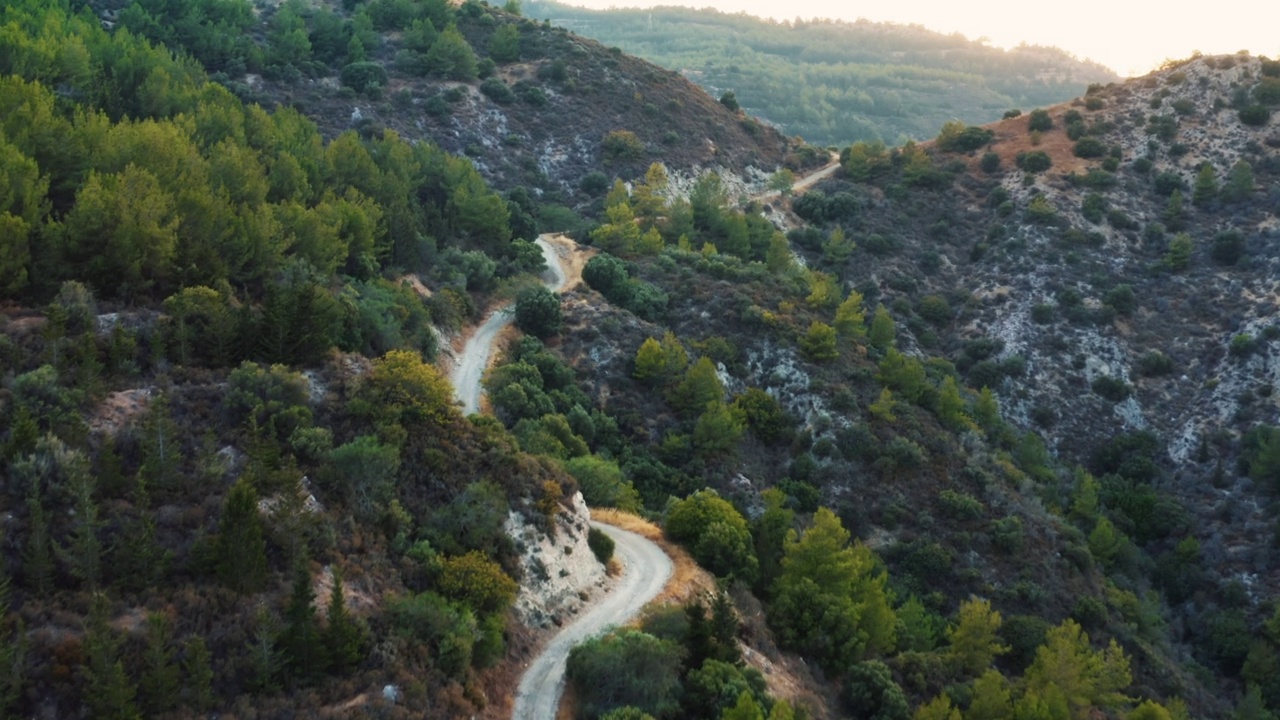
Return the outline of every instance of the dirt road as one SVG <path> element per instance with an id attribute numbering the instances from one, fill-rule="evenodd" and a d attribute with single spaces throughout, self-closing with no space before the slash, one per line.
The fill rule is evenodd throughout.
<path id="1" fill-rule="evenodd" d="M 502 331 L 513 322 L 513 305 L 508 305 L 494 311 L 473 333 L 468 339 L 452 373 L 450 379 L 455 390 L 455 397 L 463 405 L 463 413 L 467 415 L 479 412 L 482 392 L 481 382 L 492 357 L 494 343 Z M 554 292 L 561 290 L 568 279 L 556 247 L 544 236 L 540 236 L 536 241 L 541 249 L 548 268 L 544 275 L 548 287 Z"/>
<path id="2" fill-rule="evenodd" d="M 554 720 L 565 683 L 566 662 L 571 648 L 611 627 L 628 622 L 652 599 L 660 593 L 673 572 L 672 561 L 657 545 L 639 535 L 602 523 L 592 524 L 615 540 L 615 556 L 623 566 L 623 576 L 611 592 L 589 611 L 564 628 L 550 640 L 542 652 L 529 666 L 520 682 L 514 703 L 513 720 Z"/>

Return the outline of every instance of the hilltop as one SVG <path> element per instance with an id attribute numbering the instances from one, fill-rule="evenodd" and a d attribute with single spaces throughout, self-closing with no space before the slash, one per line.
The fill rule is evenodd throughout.
<path id="1" fill-rule="evenodd" d="M 998 118 L 1005 110 L 1055 104 L 1081 93 L 1088 84 L 1118 81 L 1116 73 L 1096 63 L 1084 62 L 1057 48 L 1024 45 L 1004 51 L 957 35 L 937 33 L 915 25 L 824 20 L 780 22 L 746 15 L 679 7 L 589 9 L 539 0 L 525 4 L 526 15 L 551 19 L 552 23 L 684 74 L 717 98 L 730 91 L 743 108 L 786 133 L 821 145 L 842 144 L 860 140 L 880 140 L 890 144 L 931 137 L 950 119 L 978 125 Z"/>

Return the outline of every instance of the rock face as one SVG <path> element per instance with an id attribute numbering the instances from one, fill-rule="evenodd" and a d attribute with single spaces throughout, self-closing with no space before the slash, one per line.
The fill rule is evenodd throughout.
<path id="1" fill-rule="evenodd" d="M 605 588 L 609 581 L 604 565 L 599 562 L 588 546 L 587 537 L 590 520 L 590 512 L 580 492 L 574 494 L 568 508 L 562 508 L 556 518 L 554 534 L 547 534 L 544 528 L 532 523 L 513 511 L 505 524 L 505 529 L 521 552 L 520 560 L 524 575 L 514 607 L 522 623 L 531 628 L 544 628 L 560 624 L 565 617 L 579 612 L 591 597 Z"/>

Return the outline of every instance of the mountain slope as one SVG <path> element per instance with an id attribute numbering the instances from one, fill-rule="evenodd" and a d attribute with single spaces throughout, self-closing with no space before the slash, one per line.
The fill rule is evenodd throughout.
<path id="1" fill-rule="evenodd" d="M 579 187 L 584 176 L 594 171 L 631 176 L 658 160 L 675 173 L 692 174 L 714 168 L 742 177 L 771 171 L 782 163 L 788 144 L 776 131 L 724 108 L 680 75 L 556 28 L 477 2 L 464 3 L 453 13 L 447 3 L 370 2 L 353 8 L 333 1 L 312 4 L 283 3 L 244 15 L 239 32 L 262 40 L 242 50 L 234 62 L 224 63 L 203 49 L 218 27 L 203 19 L 200 32 L 182 44 L 246 101 L 292 106 L 314 119 L 328 138 L 352 128 L 372 137 L 389 128 L 408 141 L 428 141 L 451 153 L 470 157 L 485 178 L 503 191 L 520 187 L 571 206 L 592 198 Z M 184 18 L 173 16 L 179 6 L 142 2 L 109 17 L 159 40 L 183 40 L 159 29 Z M 249 9 L 247 0 L 227 4 Z"/>
<path id="2" fill-rule="evenodd" d="M 1080 61 L 1055 48 L 1024 46 L 1005 51 L 954 35 L 943 35 L 919 27 L 861 21 L 779 22 L 713 10 L 670 7 L 594 11 L 554 2 L 535 1 L 525 4 L 528 16 L 550 18 L 552 23 L 685 74 L 716 97 L 731 90 L 744 108 L 786 132 L 823 145 L 878 139 L 893 144 L 905 139 L 931 137 L 947 121 L 956 118 L 974 124 L 994 120 L 1010 108 L 1055 104 L 1083 91 L 1087 85 L 1117 80 L 1115 73 L 1100 65 Z"/>

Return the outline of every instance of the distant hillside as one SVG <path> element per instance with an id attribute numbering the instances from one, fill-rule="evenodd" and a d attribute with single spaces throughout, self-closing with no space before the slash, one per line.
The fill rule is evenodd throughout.
<path id="1" fill-rule="evenodd" d="M 214 77 L 247 102 L 291 106 L 314 120 L 327 138 L 351 129 L 372 138 L 389 128 L 408 141 L 427 140 L 451 153 L 469 156 L 485 179 L 504 191 L 520 186 L 543 200 L 577 207 L 594 194 L 580 192 L 580 180 L 595 170 L 627 178 L 643 171 L 651 162 L 663 162 L 672 172 L 693 175 L 712 168 L 746 178 L 751 167 L 769 173 L 783 163 L 786 141 L 777 131 L 721 105 L 684 77 L 547 24 L 473 1 L 452 9 L 445 0 L 411 3 L 380 0 L 354 6 L 334 1 L 267 3 L 250 10 L 249 2 L 175 4 L 144 0 L 104 16 L 137 33 L 194 55 Z"/>
<path id="2" fill-rule="evenodd" d="M 824 145 L 879 139 L 891 144 L 907 138 L 932 137 L 946 121 L 956 118 L 973 124 L 997 120 L 1006 109 L 1053 104 L 1082 93 L 1088 84 L 1115 81 L 1119 76 L 1104 66 L 1079 60 L 1056 48 L 1025 46 L 1006 51 L 953 35 L 943 35 L 920 27 L 861 21 L 854 23 L 830 21 L 800 23 L 778 22 L 746 15 L 673 7 L 595 11 L 542 0 L 525 3 L 525 15 L 541 18 L 686 75 L 717 97 L 731 90 L 746 111 L 779 126 L 785 133 Z"/>

